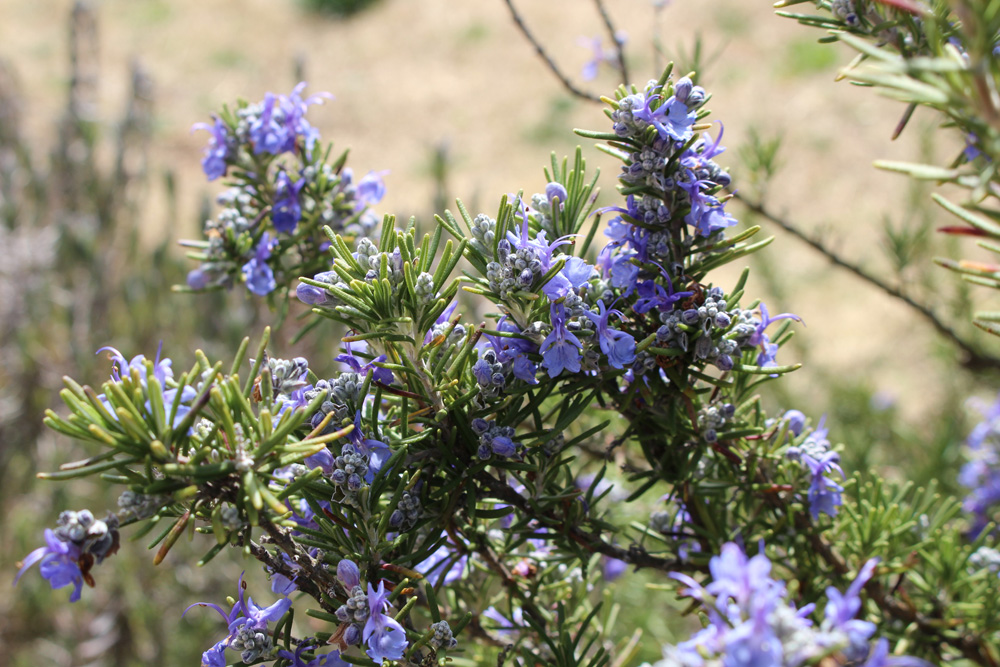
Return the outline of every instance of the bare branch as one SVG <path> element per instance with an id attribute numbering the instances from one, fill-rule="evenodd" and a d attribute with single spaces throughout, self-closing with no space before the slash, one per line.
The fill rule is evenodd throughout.
<path id="1" fill-rule="evenodd" d="M 623 84 L 627 87 L 631 83 L 625 59 L 624 46 L 623 41 L 618 39 L 618 31 L 613 24 L 604 4 L 603 0 L 595 0 L 595 3 L 608 32 L 615 47 L 617 60 L 617 65 Z"/>
<path id="2" fill-rule="evenodd" d="M 512 0 L 504 0 L 510 11 L 515 22 L 523 34 L 534 47 L 537 53 L 569 92 L 575 96 L 591 102 L 601 103 L 602 101 L 600 97 L 577 88 L 560 69 L 527 27 L 521 16 L 513 4 Z"/>
<path id="3" fill-rule="evenodd" d="M 940 318 L 930 307 L 915 300 L 910 296 L 854 263 L 847 260 L 829 248 L 824 243 L 801 230 L 797 225 L 771 212 L 760 203 L 753 202 L 737 193 L 733 196 L 751 211 L 763 217 L 799 239 L 827 258 L 835 265 L 849 272 L 892 297 L 902 302 L 914 310 L 928 322 L 943 336 L 961 350 L 964 356 L 960 363 L 969 370 L 1000 369 L 1000 358 L 979 351 L 972 342 L 966 340 Z"/>

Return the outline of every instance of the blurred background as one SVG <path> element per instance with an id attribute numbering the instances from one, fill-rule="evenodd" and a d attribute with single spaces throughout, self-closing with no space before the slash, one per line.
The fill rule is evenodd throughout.
<path id="1" fill-rule="evenodd" d="M 501 194 L 543 191 L 551 151 L 562 157 L 582 145 L 589 166 L 603 169 L 601 205 L 615 204 L 615 162 L 572 133 L 572 128 L 608 129 L 601 106 L 573 96 L 552 75 L 516 26 L 504 0 L 245 0 L 239 3 L 182 0 L 0 1 L 0 529 L 0 665 L 198 664 L 200 653 L 222 636 L 213 612 L 197 609 L 181 621 L 182 608 L 198 600 L 221 602 L 245 567 L 266 592 L 258 567 L 232 558 L 203 571 L 192 565 L 208 546 L 197 539 L 190 550 L 175 549 L 165 565 L 155 569 L 143 542 L 126 542 L 113 565 L 97 571 L 98 586 L 72 607 L 34 573 L 10 590 L 17 562 L 42 543 L 41 532 L 64 509 L 115 508 L 115 496 L 88 484 L 36 482 L 33 475 L 89 453 L 42 428 L 43 411 L 56 408 L 63 374 L 95 386 L 107 378 L 110 363 L 96 349 L 111 344 L 128 356 L 155 354 L 158 342 L 179 367 L 189 366 L 196 347 L 226 359 L 244 335 L 256 337 L 272 317 L 244 292 L 196 296 L 169 293 L 191 267 L 176 240 L 197 237 L 221 186 L 206 182 L 199 163 L 207 135 L 190 127 L 237 98 L 257 101 L 268 91 L 287 93 L 300 80 L 337 98 L 309 111 L 310 122 L 338 149 L 349 148 L 355 173 L 386 169 L 387 194 L 377 211 L 428 223 L 460 196 L 472 212 L 495 213 Z M 932 230 L 949 222 L 929 201 L 928 190 L 870 166 L 875 158 L 950 163 L 963 146 L 937 129 L 935 118 L 918 110 L 899 139 L 890 139 L 905 109 L 834 77 L 853 57 L 844 46 L 817 44 L 818 34 L 774 15 L 769 2 L 608 0 L 609 14 L 624 36 L 633 81 L 642 85 L 671 60 L 712 92 L 712 119 L 724 123 L 727 153 L 717 160 L 733 172 L 735 189 L 891 286 L 902 286 L 975 347 L 997 347 L 966 324 L 976 296 L 931 263 L 931 257 L 956 252 Z M 825 413 L 833 442 L 845 442 L 844 469 L 879 467 L 892 477 L 954 490 L 961 442 L 972 418 L 963 406 L 968 395 L 990 396 L 995 370 L 958 368 L 956 349 L 910 308 L 734 202 L 728 209 L 746 224 L 760 224 L 776 241 L 753 259 L 748 294 L 762 296 L 772 312 L 795 312 L 805 320 L 779 361 L 806 365 L 764 396 L 770 409 L 801 408 L 815 420 Z M 582 81 L 594 36 L 611 45 L 595 5 L 582 0 L 520 1 L 522 18 L 565 74 L 584 90 L 608 96 L 621 81 L 606 62 L 594 81 Z M 642 655 L 654 660 L 669 631 L 661 619 L 635 618 L 647 631 Z M 328 368 L 338 341 L 312 339 L 295 349 Z M 622 599 L 646 596 L 639 579 L 615 590 Z M 273 351 L 284 352 L 296 326 L 292 321 L 281 330 Z M 716 280 L 727 288 L 737 276 L 722 273 Z"/>

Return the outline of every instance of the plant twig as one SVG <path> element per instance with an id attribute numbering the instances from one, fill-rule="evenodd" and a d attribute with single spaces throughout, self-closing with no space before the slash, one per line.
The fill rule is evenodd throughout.
<path id="1" fill-rule="evenodd" d="M 615 46 L 617 61 L 617 65 L 623 84 L 627 87 L 631 83 L 625 59 L 624 46 L 623 41 L 618 39 L 618 33 L 605 7 L 603 0 L 595 0 L 596 6 L 606 27 L 611 39 Z"/>
<path id="2" fill-rule="evenodd" d="M 600 97 L 577 88 L 560 69 L 527 27 L 523 19 L 513 4 L 512 0 L 504 0 L 510 11 L 515 22 L 525 37 L 534 47 L 539 56 L 570 93 L 582 99 L 592 102 L 601 103 L 602 101 Z"/>
<path id="3" fill-rule="evenodd" d="M 507 485 L 487 474 L 482 474 L 477 478 L 490 493 L 498 499 L 517 508 L 525 514 L 563 530 L 571 539 L 591 553 L 597 553 L 620 560 L 640 568 L 644 567 L 669 572 L 682 569 L 692 570 L 691 563 L 684 563 L 679 560 L 658 557 L 651 554 L 637 544 L 633 544 L 627 549 L 618 547 L 603 540 L 600 536 L 567 524 L 564 518 L 540 514 L 528 505 L 524 498 Z M 693 569 L 706 569 L 696 567 Z"/>
<path id="4" fill-rule="evenodd" d="M 799 239 L 827 258 L 835 265 L 851 273 L 913 309 L 934 327 L 938 332 L 962 351 L 965 357 L 960 363 L 969 370 L 1000 369 L 1000 358 L 981 352 L 970 342 L 962 338 L 929 307 L 923 304 L 854 263 L 847 260 L 829 248 L 824 243 L 802 231 L 793 223 L 771 212 L 760 203 L 753 202 L 737 193 L 733 196 L 751 211 L 763 217 Z"/>
<path id="5" fill-rule="evenodd" d="M 328 604 L 324 598 L 316 582 L 307 576 L 299 576 L 302 574 L 296 571 L 282 559 L 276 557 L 264 547 L 252 541 L 249 541 L 249 549 L 252 556 L 274 572 L 282 575 L 290 580 L 294 579 L 297 589 L 315 599 L 320 606 L 327 612 L 334 613 L 336 608 Z"/>

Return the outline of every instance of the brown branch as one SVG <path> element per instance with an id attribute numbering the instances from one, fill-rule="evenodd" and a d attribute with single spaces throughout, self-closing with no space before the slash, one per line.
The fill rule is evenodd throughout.
<path id="1" fill-rule="evenodd" d="M 322 593 L 332 588 L 333 583 L 328 572 L 314 559 L 300 548 L 283 529 L 270 522 L 266 517 L 261 517 L 260 526 L 277 546 L 281 548 L 290 558 L 297 565 L 306 573 L 307 579 L 316 588 L 311 588 L 311 592 L 305 590 L 300 584 L 299 589 L 313 596 L 325 610 L 332 613 L 337 610 L 324 600 Z"/>
<path id="2" fill-rule="evenodd" d="M 252 541 L 248 541 L 251 555 L 271 570 L 286 577 L 290 580 L 294 579 L 297 589 L 315 599 L 324 610 L 333 614 L 337 609 L 326 602 L 317 584 L 311 578 L 300 576 L 302 574 L 296 571 L 282 559 L 276 557 L 264 547 Z"/>
<path id="3" fill-rule="evenodd" d="M 600 97 L 577 88 L 560 69 L 527 27 L 518 11 L 514 6 L 512 0 L 504 0 L 510 11 L 515 22 L 525 37 L 534 47 L 539 56 L 567 90 L 573 95 L 585 100 L 598 103 L 602 102 Z"/>
<path id="4" fill-rule="evenodd" d="M 898 288 L 891 285 L 856 264 L 845 259 L 818 240 L 805 233 L 793 223 L 771 212 L 760 203 L 753 202 L 738 193 L 733 196 L 751 211 L 763 217 L 807 244 L 834 264 L 907 305 L 933 326 L 938 332 L 963 352 L 965 358 L 960 363 L 969 370 L 1000 369 L 1000 358 L 980 352 L 972 344 L 961 337 L 926 305 L 918 302 Z"/>
<path id="5" fill-rule="evenodd" d="M 625 59 L 624 46 L 623 41 L 618 39 L 618 33 L 605 7 L 603 0 L 595 0 L 595 3 L 615 47 L 617 60 L 617 65 L 623 84 L 627 87 L 631 83 Z"/>

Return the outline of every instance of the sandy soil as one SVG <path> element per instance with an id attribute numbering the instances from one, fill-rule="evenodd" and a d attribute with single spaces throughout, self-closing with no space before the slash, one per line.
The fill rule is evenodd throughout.
<path id="1" fill-rule="evenodd" d="M 337 100 L 311 112 L 311 120 L 339 147 L 351 146 L 354 170 L 389 169 L 388 194 L 380 210 L 427 217 L 433 190 L 428 166 L 434 146 L 446 142 L 453 163 L 448 189 L 482 211 L 492 211 L 503 192 L 541 190 L 551 149 L 567 155 L 578 144 L 569 127 L 603 128 L 606 120 L 596 105 L 570 99 L 517 31 L 502 0 L 387 0 L 352 21 L 334 21 L 310 15 L 288 0 L 106 0 L 97 4 L 101 34 L 101 117 L 118 117 L 127 91 L 127 62 L 138 58 L 154 79 L 157 121 L 153 150 L 153 175 L 176 171 L 181 204 L 179 218 L 171 223 L 178 237 L 196 235 L 196 207 L 209 191 L 197 165 L 206 136 L 188 130 L 222 104 L 240 96 L 258 100 L 267 90 L 286 91 L 293 86 L 293 62 L 303 59 L 310 91 L 332 91 Z M 771 207 L 791 214 L 807 228 L 830 225 L 840 251 L 878 267 L 878 222 L 903 192 L 904 179 L 870 168 L 875 158 L 917 159 L 916 139 L 888 140 L 902 108 L 867 91 L 832 81 L 836 70 L 800 62 L 817 34 L 774 16 L 769 1 L 678 0 L 665 10 L 658 24 L 648 0 L 609 0 L 613 17 L 628 34 L 634 78 L 640 82 L 656 75 L 651 44 L 655 33 L 670 56 L 691 52 L 697 34 L 703 35 L 706 52 L 717 53 L 702 81 L 715 92 L 711 108 L 726 125 L 727 164 L 736 165 L 736 149 L 754 127 L 766 135 L 785 133 L 785 167 L 771 194 Z M 878 389 L 914 399 L 909 409 L 917 415 L 933 400 L 933 392 L 914 391 L 931 370 L 929 329 L 914 324 L 905 309 L 838 273 L 795 240 L 774 229 L 777 239 L 766 257 L 795 284 L 786 302 L 773 303 L 772 311 L 792 310 L 805 318 L 815 364 L 881 376 Z M 0 56 L 13 62 L 25 85 L 28 131 L 43 146 L 63 95 L 66 73 L 65 18 L 72 4 L 67 0 L 0 0 Z M 577 39 L 602 33 L 602 24 L 591 3 L 580 0 L 520 0 L 526 19 L 574 80 L 590 55 Z M 605 196 L 613 192 L 614 163 L 583 142 L 589 163 L 603 167 Z M 141 224 L 157 237 L 163 194 L 159 179 L 153 182 L 154 205 Z M 587 89 L 607 94 L 617 82 L 607 68 Z M 851 59 L 845 48 L 838 48 L 834 61 L 842 65 Z"/>

